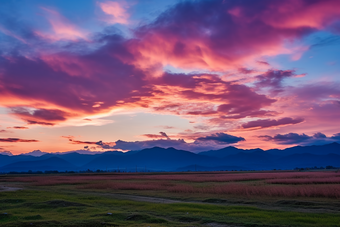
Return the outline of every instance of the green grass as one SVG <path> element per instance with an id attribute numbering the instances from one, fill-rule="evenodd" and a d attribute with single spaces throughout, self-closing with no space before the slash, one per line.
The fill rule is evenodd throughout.
<path id="1" fill-rule="evenodd" d="M 244 226 L 340 226 L 340 215 L 336 214 L 318 213 L 307 213 L 267 210 L 252 207 L 242 206 L 228 206 L 204 204 L 186 203 L 162 204 L 121 200 L 109 198 L 105 196 L 95 196 L 84 193 L 53 191 L 45 190 L 23 190 L 12 192 L 0 192 L 0 226 L 30 226 L 30 222 L 34 226 L 111 226 L 155 226 L 201 226 L 207 223 L 215 222 L 222 223 L 238 224 Z"/>

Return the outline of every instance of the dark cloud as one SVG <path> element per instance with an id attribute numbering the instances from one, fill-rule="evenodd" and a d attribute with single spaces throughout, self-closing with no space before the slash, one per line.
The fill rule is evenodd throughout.
<path id="1" fill-rule="evenodd" d="M 11 110 L 12 114 L 17 116 L 28 123 L 29 124 L 53 125 L 57 122 L 65 121 L 65 120 L 70 115 L 63 111 L 55 109 L 32 109 L 25 107 L 12 107 Z"/>
<path id="2" fill-rule="evenodd" d="M 303 134 L 292 133 L 284 134 L 278 134 L 274 136 L 265 135 L 261 136 L 258 137 L 262 139 L 262 140 L 275 142 L 279 144 L 295 144 L 308 145 L 312 145 L 325 144 L 335 142 L 340 142 L 340 133 L 334 134 L 333 136 L 329 137 L 322 133 L 318 132 L 313 135 L 314 136 L 309 136 L 303 133 Z"/>
<path id="3" fill-rule="evenodd" d="M 213 141 L 217 143 L 224 144 L 230 144 L 237 143 L 241 141 L 245 141 L 245 139 L 241 137 L 238 137 L 223 133 L 217 133 L 209 136 L 201 137 L 196 139 L 196 141 Z"/>
<path id="4" fill-rule="evenodd" d="M 30 129 L 28 127 L 22 126 L 14 126 L 11 128 L 16 129 Z"/>
<path id="5" fill-rule="evenodd" d="M 272 137 L 273 136 L 266 136 L 268 135 L 263 136 L 259 136 L 259 138 L 261 138 L 266 141 L 272 141 L 276 142 L 280 144 L 298 144 L 309 139 L 313 137 L 311 137 L 305 134 L 289 133 L 287 134 L 278 134 Z"/>
<path id="6" fill-rule="evenodd" d="M 264 61 L 257 61 L 257 63 L 267 66 L 271 66 L 270 65 L 268 62 Z"/>
<path id="7" fill-rule="evenodd" d="M 244 129 L 248 129 L 252 130 L 266 128 L 281 126 L 296 124 L 303 122 L 304 122 L 304 119 L 302 118 L 295 118 L 295 119 L 288 117 L 284 118 L 282 118 L 277 120 L 273 119 L 274 120 L 269 119 L 265 119 L 261 120 L 251 121 L 241 125 L 242 128 Z"/>
<path id="8" fill-rule="evenodd" d="M 29 140 L 25 139 L 13 138 L 0 138 L 0 142 L 14 142 L 12 143 L 21 142 L 41 142 L 38 140 L 31 139 Z"/>
<path id="9" fill-rule="evenodd" d="M 276 94 L 283 91 L 282 82 L 285 78 L 296 76 L 295 71 L 293 70 L 270 70 L 265 73 L 261 75 L 256 76 L 257 82 L 255 83 L 257 87 L 262 88 L 270 88 L 273 93 Z"/>
<path id="10" fill-rule="evenodd" d="M 143 134 L 142 136 L 152 139 L 159 139 L 164 138 L 162 135 L 158 134 Z"/>
<path id="11" fill-rule="evenodd" d="M 26 120 L 29 125 L 42 125 L 49 126 L 53 126 L 56 124 L 54 123 L 40 121 Z"/>
<path id="12" fill-rule="evenodd" d="M 315 138 L 326 138 L 328 137 L 324 134 L 320 132 L 316 133 L 312 136 Z"/>
<path id="13" fill-rule="evenodd" d="M 164 132 L 159 132 L 159 134 L 144 134 L 142 135 L 148 138 L 151 138 L 156 139 L 165 138 L 169 140 L 170 140 L 169 136 Z"/>
<path id="14" fill-rule="evenodd" d="M 330 138 L 335 140 L 340 141 L 340 133 L 336 133 L 338 134 L 335 134 L 331 137 Z"/>
<path id="15" fill-rule="evenodd" d="M 103 145 L 102 141 L 97 142 L 85 141 L 76 140 L 75 141 L 74 136 L 62 136 L 60 137 L 68 139 L 71 143 L 72 144 L 88 144 L 99 145 Z"/>

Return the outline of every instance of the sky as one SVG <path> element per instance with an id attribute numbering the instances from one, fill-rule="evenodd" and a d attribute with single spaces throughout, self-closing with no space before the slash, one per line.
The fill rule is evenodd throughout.
<path id="1" fill-rule="evenodd" d="M 84 149 L 89 151 L 136 150 L 157 146 L 170 147 L 196 152 L 232 146 L 245 149 L 258 148 L 266 149 L 283 148 L 299 145 L 319 145 L 340 141 L 340 0 L 334 0 L 182 0 L 14 0 L 0 1 L 0 152 L 19 154 L 37 150 L 48 152 L 61 152 Z"/>

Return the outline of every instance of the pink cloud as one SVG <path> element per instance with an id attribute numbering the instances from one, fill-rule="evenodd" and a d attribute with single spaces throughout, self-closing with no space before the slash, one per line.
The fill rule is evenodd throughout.
<path id="1" fill-rule="evenodd" d="M 330 7 L 339 4 L 332 0 L 318 1 L 297 0 L 293 1 L 259 1 L 210 1 L 193 1 L 181 2 L 164 12 L 153 22 L 135 29 L 133 38 L 127 39 L 117 34 L 113 35 L 101 34 L 89 43 L 88 51 L 77 51 L 78 40 L 87 39 L 87 34 L 56 11 L 44 8 L 45 14 L 51 25 L 52 33 L 44 33 L 45 37 L 72 41 L 74 49 L 58 51 L 58 45 L 54 45 L 54 55 L 47 49 L 29 57 L 15 55 L 9 57 L 0 57 L 1 78 L 0 83 L 0 104 L 12 110 L 11 114 L 29 124 L 54 125 L 76 118 L 86 122 L 93 115 L 104 115 L 120 109 L 127 110 L 144 107 L 148 111 L 163 114 L 175 114 L 194 122 L 193 130 L 214 130 L 215 134 L 238 128 L 241 124 L 255 118 L 262 118 L 243 124 L 243 129 L 270 129 L 288 125 L 298 128 L 304 117 L 304 124 L 311 125 L 312 120 L 335 122 L 339 119 L 339 115 L 334 113 L 339 106 L 340 94 L 335 86 L 314 86 L 285 89 L 282 80 L 298 76 L 291 70 L 271 70 L 262 73 L 258 71 L 258 65 L 268 70 L 270 66 L 265 57 L 284 53 L 295 54 L 286 46 L 320 29 L 328 29 L 338 17 L 337 10 Z M 112 23 L 128 23 L 128 6 L 123 2 L 106 2 L 97 3 Z M 163 67 L 168 64 L 183 69 L 204 69 L 208 73 L 198 73 L 178 74 L 163 71 Z M 227 72 L 222 76 L 215 71 L 225 71 L 231 69 L 236 76 L 232 80 Z M 150 138 L 167 138 L 163 135 L 146 134 Z M 313 18 L 316 7 L 320 7 L 320 12 Z M 200 136 L 194 135 L 191 139 L 210 136 L 205 134 Z M 305 50 L 301 47 L 296 49 L 299 55 Z M 301 116 L 301 118 L 292 118 L 284 116 Z M 321 119 L 331 115 L 330 120 Z M 276 92 L 265 92 L 269 88 Z M 235 133 L 243 133 L 241 129 Z M 280 14 L 280 20 L 275 19 Z M 303 15 L 299 19 L 296 15 Z"/>
<path id="2" fill-rule="evenodd" d="M 123 24 L 128 24 L 130 15 L 127 11 L 129 7 L 129 5 L 124 1 L 105 1 L 103 2 L 99 2 L 98 4 L 101 9 L 106 15 L 100 19 L 112 24 L 118 23 Z"/>
<path id="3" fill-rule="evenodd" d="M 156 64 L 169 65 L 182 68 L 215 70 L 222 71 L 232 68 L 238 68 L 247 61 L 247 64 L 256 63 L 262 56 L 274 56 L 280 54 L 292 54 L 292 58 L 296 60 L 309 48 L 305 46 L 293 45 L 293 41 L 301 38 L 319 29 L 323 29 L 340 18 L 340 9 L 338 0 L 314 1 L 301 0 L 283 1 L 264 1 L 230 1 L 226 2 L 218 1 L 181 2 L 164 13 L 153 23 L 139 28 L 135 33 L 137 38 L 129 43 L 131 52 L 138 57 L 138 66 L 146 68 Z"/>
<path id="4" fill-rule="evenodd" d="M 52 32 L 50 33 L 39 31 L 35 31 L 36 35 L 37 35 L 43 38 L 54 41 L 63 40 L 68 40 L 75 41 L 80 39 L 87 40 L 88 40 L 86 32 L 79 28 L 74 24 L 64 17 L 58 12 L 54 10 L 43 7 L 40 8 L 44 11 L 44 13 L 51 26 L 51 28 Z"/>
<path id="5" fill-rule="evenodd" d="M 292 29 L 297 28 L 308 27 L 316 29 L 322 29 L 330 25 L 334 22 L 338 20 L 340 16 L 340 2 L 336 0 L 309 1 L 303 0 L 289 0 L 287 1 L 282 1 L 275 12 L 275 13 L 268 11 L 261 15 L 264 21 L 275 27 Z"/>

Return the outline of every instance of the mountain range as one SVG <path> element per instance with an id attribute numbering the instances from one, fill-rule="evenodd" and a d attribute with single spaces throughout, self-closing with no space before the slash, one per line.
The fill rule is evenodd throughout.
<path id="1" fill-rule="evenodd" d="M 64 171 L 106 170 L 135 171 L 194 171 L 233 170 L 256 170 L 289 169 L 311 167 L 318 167 L 333 166 L 340 167 L 340 144 L 336 143 L 330 143 L 332 144 L 307 146 L 296 146 L 282 150 L 274 149 L 269 150 L 255 149 L 241 149 L 230 146 L 219 150 L 213 150 L 197 153 L 171 148 L 163 148 L 157 147 L 145 149 L 138 151 L 121 152 L 119 151 L 110 151 L 102 153 L 89 154 L 85 152 L 47 153 L 36 151 L 30 154 L 14 155 L 10 156 L 4 154 L 0 154 L 0 172 L 9 172 L 14 171 L 18 172 L 35 171 L 49 171 L 51 170 Z"/>

